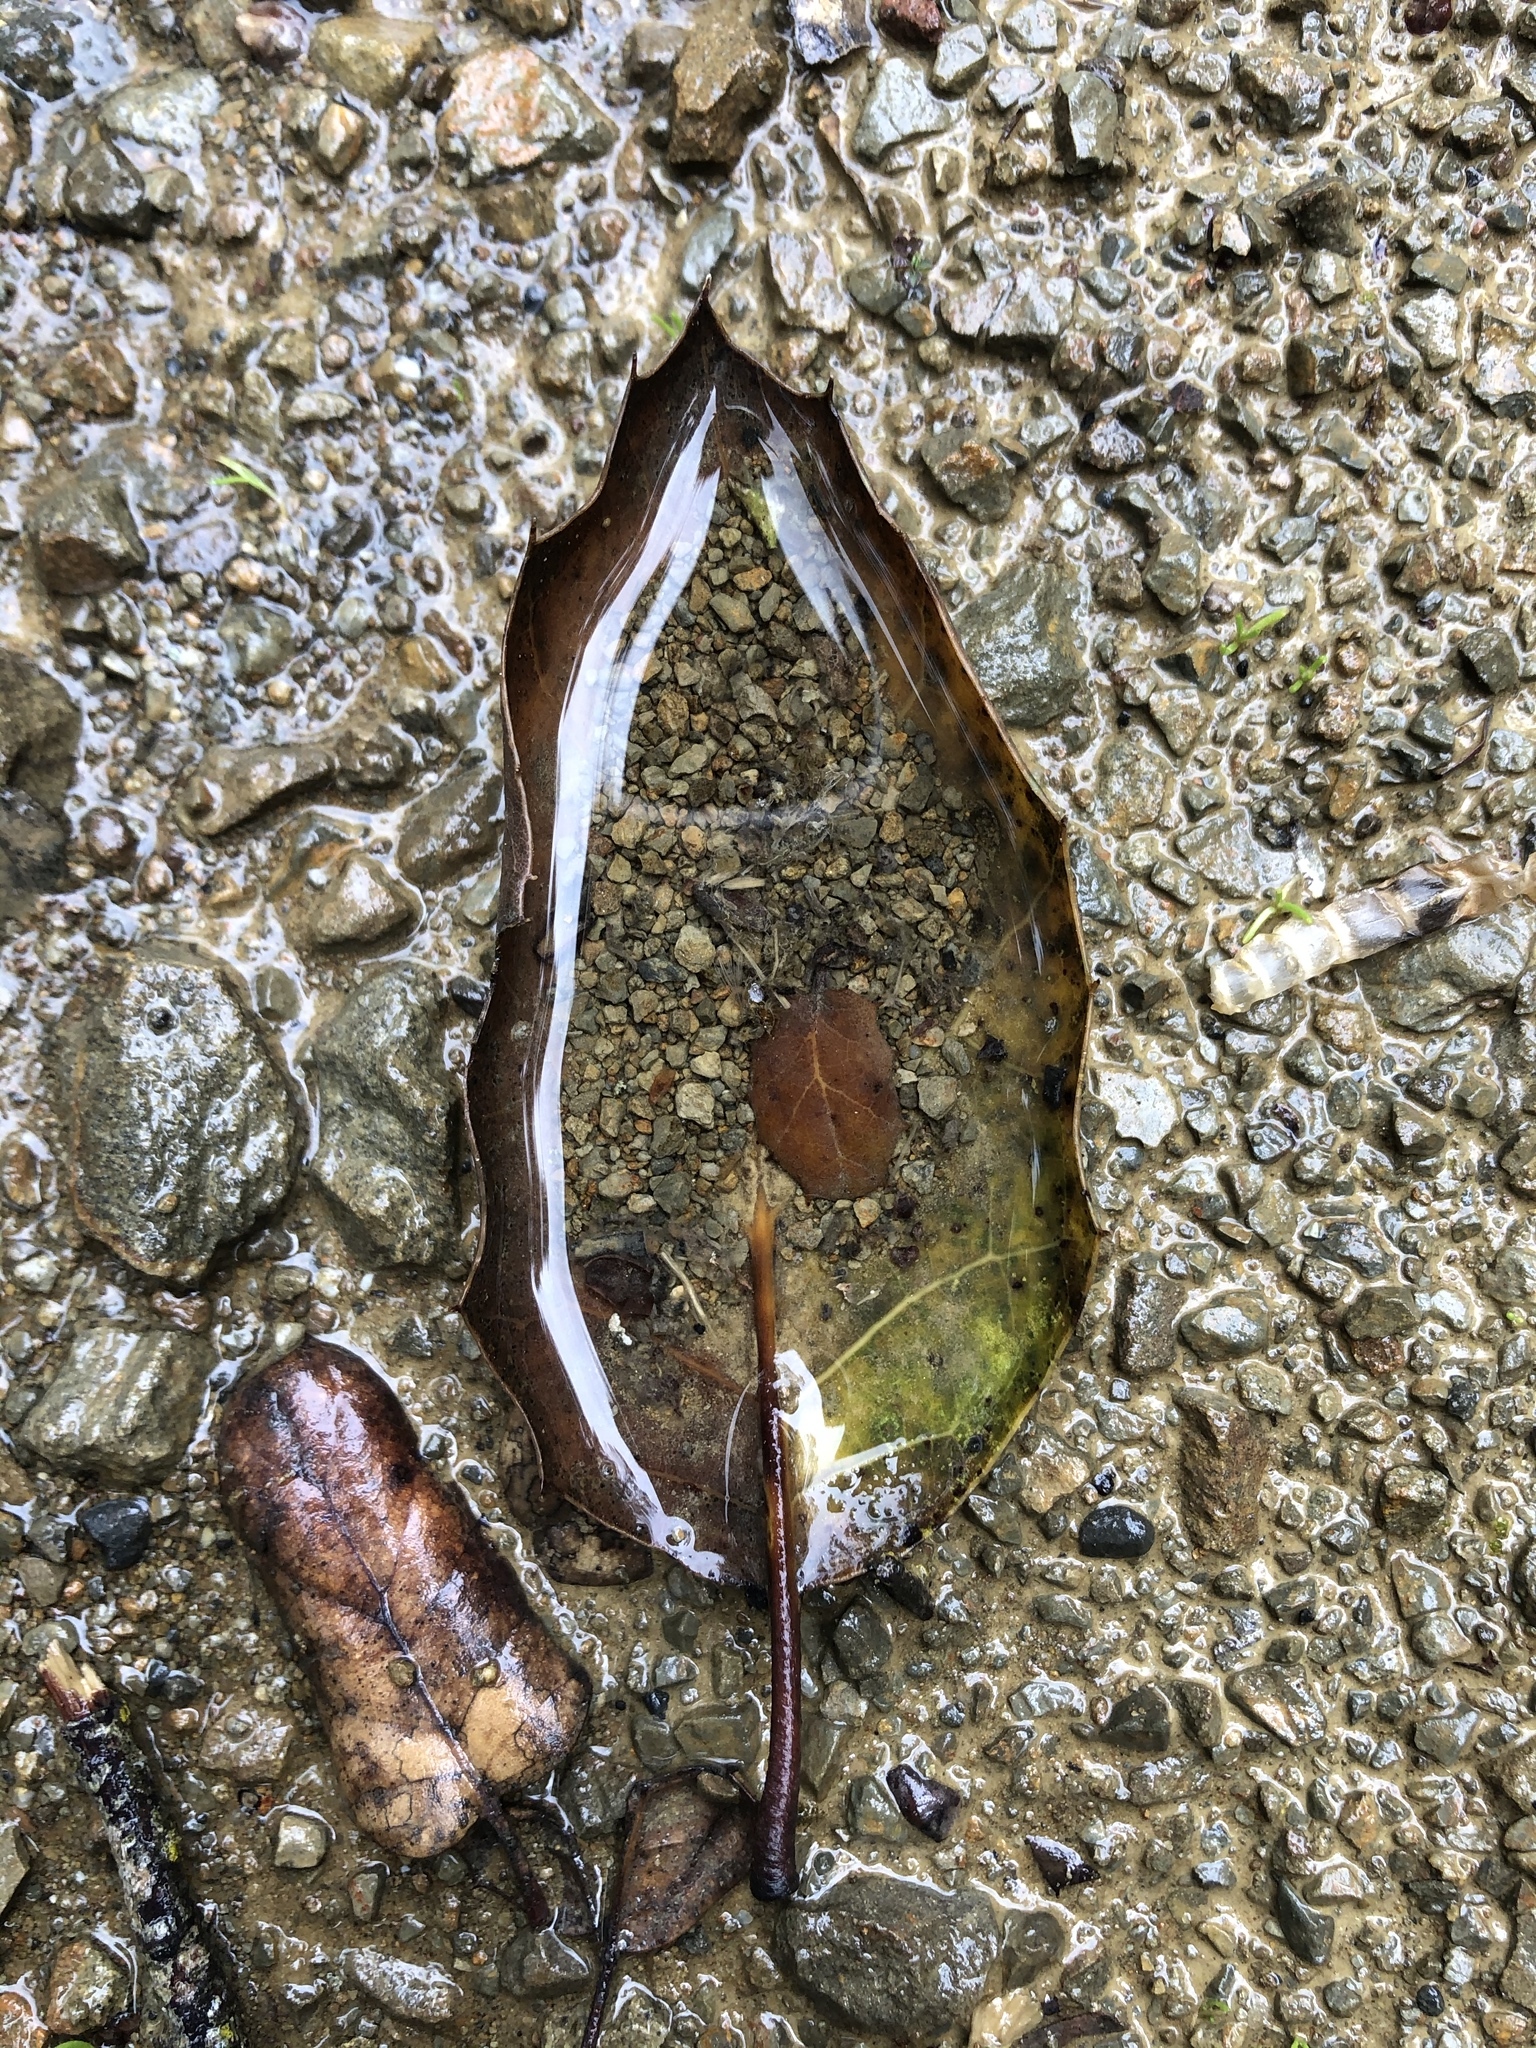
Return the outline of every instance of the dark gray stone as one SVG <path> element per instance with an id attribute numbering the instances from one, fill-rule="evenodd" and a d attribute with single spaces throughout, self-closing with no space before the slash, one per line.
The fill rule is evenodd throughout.
<path id="1" fill-rule="evenodd" d="M 1147 1555 L 1155 1540 L 1155 1526 L 1145 1514 L 1126 1503 L 1107 1502 L 1089 1511 L 1079 1526 L 1078 1543 L 1082 1555 L 1092 1558 L 1137 1559 Z"/>
<path id="2" fill-rule="evenodd" d="M 1334 1943 L 1336 1924 L 1334 1918 L 1308 1906 L 1291 1884 L 1283 1876 L 1275 1881 L 1275 1915 L 1288 1946 L 1298 1958 L 1320 1968 L 1329 1961 Z"/>
<path id="3" fill-rule="evenodd" d="M 1276 43 L 1240 52 L 1234 62 L 1234 82 L 1249 99 L 1262 123 L 1280 134 L 1293 137 L 1322 125 L 1325 106 L 1334 89 L 1331 74 L 1321 63 L 1289 55 Z"/>
<path id="4" fill-rule="evenodd" d="M 190 954 L 159 947 L 130 960 L 80 1004 L 70 1026 L 76 1054 L 68 1071 L 66 1112 L 71 1123 L 71 1174 L 76 1209 L 86 1227 L 141 1272 L 184 1282 L 198 1279 L 220 1245 L 238 1238 L 282 1200 L 291 1182 L 299 1139 L 294 1100 L 287 1078 L 225 970 Z"/>
<path id="5" fill-rule="evenodd" d="M 891 1633 L 885 1622 L 868 1602 L 856 1599 L 842 1612 L 833 1631 L 833 1646 L 846 1678 L 855 1681 L 872 1675 L 888 1662 L 892 1647 Z"/>
<path id="6" fill-rule="evenodd" d="M 1109 169 L 1114 164 L 1120 124 L 1120 100 L 1110 84 L 1095 71 L 1065 69 L 1058 75 L 1053 106 L 1055 140 L 1066 171 L 1082 174 Z"/>
<path id="7" fill-rule="evenodd" d="M 1055 1914 L 1045 1909 L 1007 1913 L 1004 1924 L 1002 1955 L 1005 1991 L 1025 1988 L 1045 1969 L 1060 1960 L 1065 1952 L 1066 1939 L 1063 1924 Z"/>
<path id="8" fill-rule="evenodd" d="M 122 578 L 137 575 L 148 566 L 149 554 L 119 479 L 105 476 L 75 476 L 61 483 L 40 502 L 31 521 L 42 580 L 48 589 L 58 595 L 89 595 L 106 591 Z"/>
<path id="9" fill-rule="evenodd" d="M 1082 708 L 1087 677 L 1085 654 L 1088 590 L 1085 574 L 1078 565 L 1025 559 L 1005 571 L 986 593 L 970 602 L 958 616 L 957 627 L 976 674 L 1004 718 L 1034 729 L 1051 724 L 1069 710 Z"/>
<path id="10" fill-rule="evenodd" d="M 1085 921 L 1114 926 L 1124 926 L 1130 922 L 1130 914 L 1112 871 L 1086 835 L 1076 832 L 1069 839 L 1068 861 L 1079 910 Z"/>
<path id="11" fill-rule="evenodd" d="M 451 1126 L 456 1097 L 443 1061 L 443 997 L 435 977 L 419 967 L 401 965 L 376 973 L 351 994 L 340 1012 L 317 1033 L 307 1059 L 320 1103 L 320 1140 L 311 1171 L 339 1209 L 345 1232 L 369 1255 L 387 1264 L 442 1265 L 457 1261 L 459 1221 L 452 1185 Z"/>
<path id="12" fill-rule="evenodd" d="M 52 6 L 28 5 L 10 9 L 0 24 L 0 73 L 23 90 L 50 102 L 64 98 L 74 90 L 74 45 L 68 29 Z"/>
<path id="13" fill-rule="evenodd" d="M 1477 680 L 1495 696 L 1507 695 L 1518 687 L 1521 679 L 1521 666 L 1518 652 L 1510 635 L 1499 626 L 1487 626 L 1470 633 L 1460 643 L 1456 652 Z"/>
<path id="14" fill-rule="evenodd" d="M 1113 1706 L 1102 1730 L 1103 1740 L 1112 1747 L 1137 1754 L 1162 1755 L 1168 1750 L 1171 1739 L 1171 1712 L 1168 1700 L 1155 1686 L 1143 1686 L 1134 1688 Z"/>
<path id="15" fill-rule="evenodd" d="M 781 1911 L 777 1939 L 785 1963 L 798 1985 L 846 2027 L 904 2039 L 931 2039 L 966 2021 L 984 1994 L 999 1948 L 998 1928 L 986 1899 L 968 1888 L 951 1893 L 885 1876 L 862 1872 L 843 1877 L 817 1900 L 791 1903 Z"/>
<path id="16" fill-rule="evenodd" d="M 448 776 L 406 809 L 399 840 L 399 865 L 403 874 L 413 883 L 435 885 L 451 877 L 471 861 L 483 858 L 495 850 L 502 809 L 502 777 L 489 763 L 477 761 Z"/>
<path id="17" fill-rule="evenodd" d="M 110 1570 L 126 1569 L 142 1561 L 149 1548 L 152 1536 L 152 1520 L 147 1502 L 140 1497 L 113 1497 L 91 1503 L 79 1510 L 76 1520 L 80 1529 L 101 1554 L 105 1566 Z"/>
<path id="18" fill-rule="evenodd" d="M 102 139 L 88 147 L 70 167 L 64 186 L 65 207 L 71 223 L 87 234 L 143 239 L 149 234 L 156 218 L 147 198 L 144 182 L 137 169 L 114 143 Z"/>

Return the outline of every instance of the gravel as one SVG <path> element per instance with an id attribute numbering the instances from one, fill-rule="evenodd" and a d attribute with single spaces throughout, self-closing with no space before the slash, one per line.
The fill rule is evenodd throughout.
<path id="1" fill-rule="evenodd" d="M 615 1549 L 533 1498 L 498 1389 L 456 1314 L 469 1212 L 455 1088 L 493 966 L 501 796 L 496 650 L 526 530 L 557 525 L 597 487 L 633 359 L 654 368 L 701 286 L 737 340 L 802 390 L 830 390 L 883 509 L 913 538 L 1034 778 L 1064 815 L 1096 995 L 1082 1150 L 1106 1237 L 1081 1330 L 984 1492 L 890 1577 L 807 1605 L 805 1897 L 776 1921 L 741 1892 L 680 1949 L 626 1963 L 608 2030 L 618 2048 L 959 2034 L 978 2007 L 999 2048 L 1062 2009 L 1110 2010 L 1149 2040 L 1521 2048 L 1536 2012 L 1536 1550 L 1531 1491 L 1536 912 L 1519 903 L 1223 1021 L 1205 1003 L 1206 970 L 1280 887 L 1312 904 L 1399 874 L 1435 847 L 1523 859 L 1536 809 L 1530 11 L 1487 0 L 1370 16 L 1142 0 L 1135 11 L 888 1 L 830 69 L 807 68 L 782 24 L 724 0 L 613 13 L 529 0 L 417 16 L 110 0 L 99 7 L 0 6 L 7 338 L 0 360 L 0 519 L 8 602 L 0 667 L 0 1055 L 4 1070 L 0 1498 L 0 1900 L 12 1962 L 0 2032 L 95 2033 L 127 1996 L 120 1903 L 32 1678 L 44 1642 L 68 1634 L 145 1717 L 178 1793 L 188 1878 L 234 1943 L 264 2043 L 420 2038 L 559 2048 L 573 2037 L 592 1945 L 573 1931 L 528 1939 L 475 1839 L 428 1871 L 384 1864 L 334 1793 L 303 1674 L 256 1594 L 211 1489 L 203 1408 L 246 1362 L 323 1332 L 370 1350 L 608 1699 L 566 1784 L 588 1854 L 604 1860 L 633 1775 L 690 1757 L 761 1769 L 766 1652 L 746 1601 Z M 569 1118 L 581 1229 L 688 1309 L 652 1244 L 727 1303 L 752 973 L 790 886 L 728 845 L 658 849 L 611 823 Z M 793 675 L 756 609 L 769 551 L 743 515 L 697 616 L 745 659 L 678 689 L 625 772 L 635 784 L 710 741 L 688 777 L 725 778 L 734 737 L 794 772 Z M 922 1142 L 945 1142 L 966 1077 L 933 1045 L 905 1084 Z M 919 1838 L 884 1790 L 898 1762 L 964 1795 L 948 1840 Z M 871 848 L 850 841 L 805 864 L 819 889 L 852 884 Z M 900 812 L 953 877 L 945 816 Z M 601 1008 L 656 1034 L 641 1066 Z"/>

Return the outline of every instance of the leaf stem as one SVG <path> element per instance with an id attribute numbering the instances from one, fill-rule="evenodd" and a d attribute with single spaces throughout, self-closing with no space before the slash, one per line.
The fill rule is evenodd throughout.
<path id="1" fill-rule="evenodd" d="M 475 1783 L 478 1802 L 507 1859 L 523 1911 L 531 1928 L 537 1931 L 550 1927 L 554 1914 L 520 1837 L 488 1784 L 477 1772 Z"/>
<path id="2" fill-rule="evenodd" d="M 582 2041 L 582 2048 L 596 2048 L 601 2035 L 610 1988 L 621 1950 L 617 1937 L 604 1940 L 598 1954 L 596 1977 Z"/>
<path id="3" fill-rule="evenodd" d="M 769 1753 L 753 1844 L 750 1889 L 760 1901 L 784 1900 L 793 1894 L 797 1881 L 795 1834 L 800 1772 L 800 1608 L 787 1455 L 776 1364 L 776 1301 L 774 1271 L 775 1217 L 760 1187 L 748 1233 L 758 1370 L 759 1422 L 766 1505 L 771 1656 L 771 1706 Z"/>

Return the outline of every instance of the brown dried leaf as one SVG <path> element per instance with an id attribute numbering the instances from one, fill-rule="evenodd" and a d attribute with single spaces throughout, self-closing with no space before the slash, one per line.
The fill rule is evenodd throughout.
<path id="1" fill-rule="evenodd" d="M 585 1718 L 591 1687 L 527 1604 L 514 1572 L 422 1460 L 408 1417 L 386 1382 L 357 1355 L 313 1340 L 239 1384 L 226 1407 L 219 1447 L 221 1483 L 231 1517 L 305 1654 L 342 1783 L 364 1828 L 381 1846 L 416 1859 L 442 1853 L 481 1818 L 500 1819 L 496 1793 L 541 1782 L 569 1751 Z"/>
<path id="2" fill-rule="evenodd" d="M 767 1573 L 763 1472 L 750 1408 L 754 1337 L 728 1216 L 743 1067 L 754 1064 L 749 981 L 792 990 L 868 976 L 849 996 L 899 990 L 911 932 L 878 890 L 857 911 L 840 894 L 806 902 L 791 931 L 787 864 L 868 819 L 888 734 L 907 733 L 914 794 L 945 811 L 938 833 L 974 842 L 967 882 L 939 910 L 955 933 L 899 999 L 926 1051 L 953 1027 L 973 1056 L 953 1091 L 970 1143 L 944 1147 L 914 1116 L 911 1198 L 857 1239 L 846 1216 L 797 1258 L 777 1303 L 780 1339 L 814 1377 L 838 1445 L 839 1483 L 802 1500 L 797 1532 L 807 1586 L 848 1576 L 951 1511 L 1011 1435 L 1082 1306 L 1094 1238 L 1073 1141 L 1088 994 L 1062 830 L 1035 792 L 909 546 L 871 496 L 831 405 L 783 389 L 732 347 L 704 298 L 662 371 L 630 389 L 600 493 L 570 522 L 528 549 L 504 650 L 507 823 L 496 978 L 466 1080 L 472 1138 L 482 1177 L 484 1233 L 464 1312 L 535 1432 L 549 1490 L 702 1576 L 764 1585 Z M 806 727 L 774 714 L 789 780 L 652 801 L 629 787 L 641 671 L 676 624 L 701 547 L 727 519 L 780 552 L 798 598 L 777 614 L 763 691 L 815 711 Z M 725 1034 L 713 1139 L 655 1135 L 684 1076 L 668 1061 L 624 1089 L 624 1115 L 654 1131 L 600 1195 L 598 1153 L 580 1146 L 578 1045 L 598 1028 L 583 941 L 616 914 L 596 869 L 602 835 L 633 809 L 640 855 L 729 946 L 694 988 L 642 973 L 631 934 L 615 957 L 661 1060 L 683 1010 L 710 1000 Z M 881 1115 L 856 1178 L 825 1128 L 797 1166 L 786 1135 L 776 1148 L 808 1193 L 819 1163 L 836 1187 L 874 1187 L 895 1173 Z M 888 1284 L 851 1287 L 840 1269 L 850 1252 L 872 1259 Z M 786 673 L 801 655 L 817 663 L 819 710 Z M 693 1152 L 717 1148 L 720 1178 L 690 1177 Z M 903 841 L 926 828 L 922 808 L 904 812 Z M 874 1078 L 895 1081 L 887 1052 Z"/>
<path id="3" fill-rule="evenodd" d="M 752 1804 L 741 1794 L 732 1799 L 712 1796 L 693 1775 L 682 1772 L 634 1793 L 608 1938 L 624 1953 L 649 1954 L 668 1946 L 690 1930 L 715 1903 L 746 1878 L 750 1859 Z"/>
<path id="4" fill-rule="evenodd" d="M 894 1057 L 870 999 L 849 990 L 834 990 L 799 995 L 753 1048 L 753 1111 L 760 1141 L 809 1196 L 818 1199 L 842 1199 L 870 1194 L 885 1182 L 902 1128 L 902 1114 L 893 1083 Z"/>
<path id="5" fill-rule="evenodd" d="M 682 1772 L 633 1791 L 626 1817 L 626 1834 L 611 1907 L 605 1927 L 600 1968 L 582 2048 L 595 2048 L 614 1967 L 621 1955 L 649 1955 L 672 1944 L 698 1925 L 706 1913 L 749 1875 L 754 1803 L 719 1779 L 707 1781 L 719 1791 L 708 1790 L 698 1773 Z"/>

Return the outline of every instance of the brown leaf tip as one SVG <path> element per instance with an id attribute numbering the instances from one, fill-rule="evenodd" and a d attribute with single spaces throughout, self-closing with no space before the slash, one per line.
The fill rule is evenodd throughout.
<path id="1" fill-rule="evenodd" d="M 799 995 L 752 1049 L 753 1105 L 759 1138 L 768 1151 L 812 1199 L 854 1198 L 874 1191 L 886 1181 L 902 1126 L 902 1113 L 893 1082 L 894 1055 L 881 1030 L 875 1006 L 868 998 L 846 989 Z"/>

